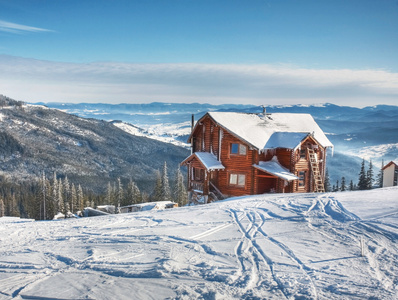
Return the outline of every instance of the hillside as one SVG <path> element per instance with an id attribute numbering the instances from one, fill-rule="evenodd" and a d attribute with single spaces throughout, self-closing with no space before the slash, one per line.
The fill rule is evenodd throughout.
<path id="1" fill-rule="evenodd" d="M 320 194 L 284 194 L 264 195 L 236 198 L 201 206 L 60 221 L 32 221 L 6 217 L 0 218 L 0 299 L 147 299 L 353 299 L 375 299 L 392 300 L 398 297 L 398 191 L 397 187 L 370 191 Z M 363 257 L 361 253 L 361 239 L 363 243 Z"/>
<path id="2" fill-rule="evenodd" d="M 87 188 L 102 191 L 109 180 L 113 181 L 118 177 L 135 180 L 140 186 L 146 188 L 154 183 L 155 172 L 162 167 L 165 160 L 168 164 L 170 171 L 174 172 L 178 165 L 190 152 L 185 149 L 143 137 L 131 135 L 108 122 L 95 119 L 86 119 L 57 110 L 35 105 L 16 105 L 16 102 L 6 103 L 0 107 L 0 140 L 2 144 L 0 151 L 0 175 L 16 180 L 25 180 L 39 176 L 43 171 L 50 176 L 55 171 L 61 176 L 67 176 L 72 182 L 80 183 Z"/>

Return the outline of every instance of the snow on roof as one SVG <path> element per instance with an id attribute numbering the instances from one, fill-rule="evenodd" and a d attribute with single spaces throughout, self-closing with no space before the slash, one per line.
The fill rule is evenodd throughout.
<path id="1" fill-rule="evenodd" d="M 206 152 L 196 152 L 192 154 L 195 155 L 207 170 L 211 171 L 212 170 L 216 170 L 225 169 L 225 168 L 219 160 L 218 161 L 216 157 L 214 154 Z"/>
<path id="2" fill-rule="evenodd" d="M 324 147 L 333 147 L 333 144 L 329 140 L 310 114 L 281 113 L 265 114 L 267 115 L 230 112 L 208 112 L 208 115 L 216 121 L 220 125 L 258 149 L 265 149 L 268 142 L 272 135 L 277 132 L 282 132 L 313 134 L 315 139 Z M 285 139 L 283 143 L 287 142 Z"/>
<path id="3" fill-rule="evenodd" d="M 155 209 L 164 209 L 168 206 L 176 205 L 175 204 L 175 202 L 169 201 L 159 201 L 157 202 L 149 202 L 134 204 L 126 206 L 121 207 L 121 208 L 136 207 L 140 208 L 141 211 L 145 211 Z"/>
<path id="4" fill-rule="evenodd" d="M 294 149 L 301 144 L 302 141 L 309 135 L 308 133 L 294 132 L 276 132 L 271 135 L 266 144 L 264 147 L 266 149 L 281 148 Z"/>
<path id="5" fill-rule="evenodd" d="M 298 179 L 298 177 L 293 174 L 289 172 L 289 170 L 285 168 L 281 165 L 280 164 L 275 156 L 274 156 L 272 160 L 268 161 L 260 161 L 258 165 L 254 163 L 253 167 L 271 174 L 288 181 L 290 181 Z"/>

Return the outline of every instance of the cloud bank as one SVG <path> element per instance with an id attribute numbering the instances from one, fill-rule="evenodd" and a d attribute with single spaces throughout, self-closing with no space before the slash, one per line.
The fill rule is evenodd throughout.
<path id="1" fill-rule="evenodd" d="M 51 32 L 51 30 L 23 25 L 14 23 L 8 22 L 1 20 L 0 21 L 0 31 L 6 32 L 19 34 L 25 32 Z"/>
<path id="2" fill-rule="evenodd" d="M 326 102 L 360 107 L 377 104 L 389 104 L 396 105 L 398 97 L 398 74 L 382 70 L 351 70 L 347 69 L 331 70 L 307 69 L 284 65 L 245 65 L 223 64 L 143 64 L 121 63 L 100 63 L 80 64 L 43 61 L 0 55 L 0 93 L 16 99 L 32 102 L 77 102 L 140 103 L 157 101 L 168 102 L 192 102 L 266 104 L 309 104 Z"/>

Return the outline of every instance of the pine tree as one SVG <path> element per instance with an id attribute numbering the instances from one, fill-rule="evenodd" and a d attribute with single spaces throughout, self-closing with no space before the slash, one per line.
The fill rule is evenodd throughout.
<path id="1" fill-rule="evenodd" d="M 66 217 L 69 211 L 70 213 L 70 186 L 69 181 L 67 177 L 66 175 L 63 183 L 64 203 L 64 213 Z"/>
<path id="2" fill-rule="evenodd" d="M 83 211 L 84 207 L 84 199 L 83 190 L 80 184 L 79 183 L 77 192 L 78 204 L 78 210 Z"/>
<path id="3" fill-rule="evenodd" d="M 123 188 L 120 177 L 117 180 L 117 194 L 115 198 L 115 214 L 117 214 L 119 212 L 121 203 L 124 197 L 124 193 Z"/>
<path id="4" fill-rule="evenodd" d="M 171 192 L 169 183 L 167 167 L 167 163 L 165 161 L 164 163 L 162 175 L 162 179 L 161 186 L 162 186 L 161 193 L 161 201 L 171 201 Z"/>
<path id="5" fill-rule="evenodd" d="M 56 173 L 55 171 L 53 175 L 52 190 L 52 200 L 54 208 L 54 210 L 53 212 L 55 216 L 58 212 L 61 212 L 61 210 L 59 206 L 59 198 L 58 187 L 59 189 L 58 182 Z"/>
<path id="6" fill-rule="evenodd" d="M 54 215 L 54 203 L 52 200 L 52 187 L 50 182 L 46 177 L 45 181 L 46 197 L 46 214 L 47 220 L 49 220 L 53 219 Z"/>
<path id="7" fill-rule="evenodd" d="M 365 162 L 364 158 L 361 165 L 361 169 L 359 174 L 358 187 L 359 190 L 366 190 L 368 185 L 367 182 L 366 172 L 365 167 Z"/>
<path id="8" fill-rule="evenodd" d="M 372 189 L 374 180 L 374 176 L 373 167 L 372 161 L 370 159 L 369 165 L 369 169 L 367 171 L 366 175 L 366 179 L 367 189 Z"/>
<path id="9" fill-rule="evenodd" d="M 130 180 L 130 181 L 128 185 L 128 197 L 126 197 L 128 202 L 126 205 L 133 204 L 141 203 L 142 199 L 141 193 L 138 187 L 134 181 Z"/>
<path id="10" fill-rule="evenodd" d="M 352 191 L 355 189 L 354 186 L 353 180 L 351 180 L 349 186 L 349 190 Z"/>
<path id="11" fill-rule="evenodd" d="M 5 209 L 4 202 L 2 198 L 0 198 L 0 217 L 6 216 L 5 215 Z"/>
<path id="12" fill-rule="evenodd" d="M 326 169 L 325 176 L 324 186 L 325 192 L 330 192 L 331 190 L 330 181 L 328 169 Z"/>
<path id="13" fill-rule="evenodd" d="M 156 182 L 154 190 L 152 194 L 152 201 L 161 201 L 162 197 L 162 177 L 158 169 L 156 172 Z"/>
<path id="14" fill-rule="evenodd" d="M 346 191 L 347 187 L 346 186 L 346 181 L 344 175 L 341 180 L 341 186 L 340 190 L 342 191 Z"/>
<path id="15" fill-rule="evenodd" d="M 384 158 L 382 161 L 381 168 L 377 176 L 376 181 L 376 185 L 381 188 L 382 186 L 383 188 L 383 170 L 382 170 L 384 167 Z"/>
<path id="16" fill-rule="evenodd" d="M 71 211 L 72 213 L 77 212 L 78 208 L 78 200 L 76 188 L 73 182 L 71 185 L 71 192 L 70 190 L 71 196 Z"/>
<path id="17" fill-rule="evenodd" d="M 61 177 L 58 181 L 58 204 L 59 212 L 60 212 L 66 216 L 67 215 L 65 209 L 65 203 L 63 195 L 63 185 L 64 187 Z"/>
<path id="18" fill-rule="evenodd" d="M 108 182 L 106 193 L 106 203 L 109 205 L 113 203 L 114 202 L 113 195 L 113 190 L 112 186 L 110 182 Z"/>
<path id="19" fill-rule="evenodd" d="M 176 176 L 174 192 L 174 201 L 178 203 L 179 206 L 182 206 L 186 204 L 187 202 L 187 194 L 186 189 L 184 184 L 184 180 L 181 172 L 179 166 L 177 169 Z"/>
<path id="20" fill-rule="evenodd" d="M 340 190 L 339 183 L 339 179 L 338 181 L 337 179 L 336 184 L 335 190 L 336 192 Z"/>

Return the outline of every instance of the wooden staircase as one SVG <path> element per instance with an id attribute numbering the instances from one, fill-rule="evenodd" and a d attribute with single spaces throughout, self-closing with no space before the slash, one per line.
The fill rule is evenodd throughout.
<path id="1" fill-rule="evenodd" d="M 324 184 L 322 177 L 320 173 L 317 157 L 317 156 L 313 149 L 308 149 L 309 159 L 310 164 L 312 172 L 314 179 L 314 191 L 316 192 L 325 193 Z"/>

